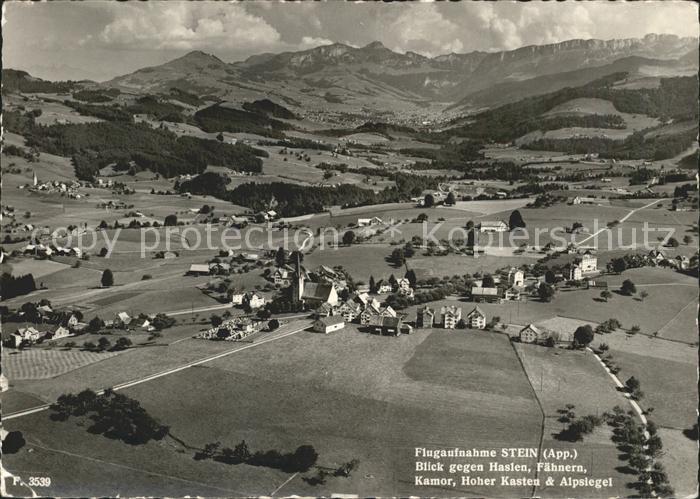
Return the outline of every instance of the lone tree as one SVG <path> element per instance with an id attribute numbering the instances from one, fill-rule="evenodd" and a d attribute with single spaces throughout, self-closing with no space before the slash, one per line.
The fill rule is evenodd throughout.
<path id="1" fill-rule="evenodd" d="M 354 232 L 352 231 L 346 231 L 343 235 L 342 239 L 343 243 L 344 244 L 349 246 L 350 245 L 355 241 L 356 236 Z"/>
<path id="2" fill-rule="evenodd" d="M 113 285 L 114 283 L 114 279 L 112 271 L 109 269 L 105 269 L 102 274 L 101 279 L 101 285 L 104 287 L 109 287 Z"/>
<path id="3" fill-rule="evenodd" d="M 370 293 L 375 293 L 377 288 L 375 279 L 373 275 L 371 275 L 369 281 L 369 287 Z"/>
<path id="4" fill-rule="evenodd" d="M 544 275 L 545 279 L 545 282 L 549 284 L 554 284 L 556 281 L 556 277 L 555 273 L 551 270 L 547 270 Z"/>
<path id="5" fill-rule="evenodd" d="M 445 204 L 450 205 L 454 205 L 456 202 L 456 198 L 453 192 L 451 191 L 450 191 L 447 196 L 445 200 Z"/>
<path id="6" fill-rule="evenodd" d="M 589 325 L 585 325 L 577 328 L 574 334 L 574 340 L 577 346 L 586 346 L 590 344 L 594 337 L 593 328 Z"/>
<path id="7" fill-rule="evenodd" d="M 286 263 L 286 253 L 283 247 L 279 247 L 275 255 L 275 261 L 277 266 L 279 267 L 283 267 Z"/>
<path id="8" fill-rule="evenodd" d="M 172 214 L 167 216 L 166 215 L 164 222 L 164 226 L 176 226 L 178 222 L 177 217 L 176 215 Z"/>
<path id="9" fill-rule="evenodd" d="M 434 206 L 435 202 L 434 196 L 431 194 L 427 194 L 424 199 L 424 206 L 426 207 L 430 207 Z"/>
<path id="10" fill-rule="evenodd" d="M 621 289 L 622 294 L 629 296 L 636 293 L 636 287 L 634 283 L 630 280 L 628 279 L 622 282 Z"/>
<path id="11" fill-rule="evenodd" d="M 643 300 L 649 296 L 648 292 L 646 291 L 641 291 L 639 295 L 639 296 L 642 302 Z"/>
<path id="12" fill-rule="evenodd" d="M 610 291 L 606 290 L 605 290 L 600 293 L 600 297 L 606 302 L 608 301 L 608 299 L 612 297 L 612 293 Z"/>
<path id="13" fill-rule="evenodd" d="M 672 237 L 667 241 L 666 245 L 670 247 L 678 247 L 679 245 L 679 244 L 678 240 Z"/>
<path id="14" fill-rule="evenodd" d="M 509 222 L 510 230 L 513 230 L 517 228 L 525 228 L 526 224 L 523 219 L 521 214 L 520 214 L 519 210 L 514 210 L 510 215 Z"/>
<path id="15" fill-rule="evenodd" d="M 223 320 L 219 315 L 213 314 L 210 318 L 211 325 L 214 327 L 217 327 L 221 325 L 223 321 Z"/>
<path id="16" fill-rule="evenodd" d="M 538 295 L 541 301 L 546 302 L 550 302 L 554 296 L 555 292 L 555 288 L 551 285 L 543 283 L 538 287 Z"/>

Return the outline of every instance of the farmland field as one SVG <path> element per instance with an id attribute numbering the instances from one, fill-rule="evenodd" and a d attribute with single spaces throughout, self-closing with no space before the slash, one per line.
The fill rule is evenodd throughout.
<path id="1" fill-rule="evenodd" d="M 397 338 L 371 336 L 349 327 L 330 336 L 302 333 L 276 344 L 260 346 L 253 355 L 246 352 L 127 390 L 127 394 L 140 400 L 154 416 L 170 425 L 172 434 L 195 448 L 216 439 L 231 445 L 244 438 L 252 448 L 290 450 L 304 443 L 312 444 L 318 451 L 320 465 L 333 466 L 353 458 L 360 459 L 360 470 L 349 479 L 335 478 L 319 489 L 297 478 L 284 487 L 284 494 L 318 495 L 327 490 L 354 490 L 366 495 L 441 494 L 446 490 L 413 486 L 412 448 L 416 446 L 445 447 L 537 446 L 541 416 L 519 364 L 505 337 L 473 332 L 422 331 Z M 177 451 L 178 445 L 149 444 L 137 450 L 97 436 L 77 436 L 85 431 L 70 423 L 52 423 L 44 413 L 8 423 L 8 429 L 32 426 L 32 440 L 44 447 L 61 449 L 79 456 L 87 452 L 93 457 L 121 466 L 137 467 L 140 471 L 124 469 L 131 481 L 138 480 L 143 488 L 158 496 L 165 489 L 163 474 L 191 480 L 205 480 L 211 487 L 229 488 L 242 493 L 257 493 L 268 488 L 272 491 L 290 477 L 281 472 L 242 465 L 233 467 L 211 462 L 193 462 L 191 450 Z M 38 465 L 55 469 L 52 452 L 37 446 L 33 458 Z M 486 364 L 504 369 L 498 379 L 485 375 L 475 379 L 462 372 L 465 366 L 476 376 Z M 426 373 L 423 367 L 440 357 L 443 377 Z M 110 495 L 127 490 L 128 485 L 105 484 L 101 490 Z M 487 492 L 483 489 L 458 489 L 454 491 L 468 495 Z M 22 466 L 16 457 L 7 467 Z M 200 409 L 204 403 L 209 409 L 203 414 Z M 57 485 L 56 494 L 66 490 Z M 220 395 L 212 396 L 212 386 Z"/>

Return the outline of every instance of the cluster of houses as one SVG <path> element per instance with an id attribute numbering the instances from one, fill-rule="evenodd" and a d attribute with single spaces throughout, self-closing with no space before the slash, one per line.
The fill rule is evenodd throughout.
<path id="1" fill-rule="evenodd" d="M 194 337 L 197 338 L 215 340 L 235 341 L 244 339 L 251 334 L 260 330 L 263 323 L 259 322 L 255 323 L 248 318 L 244 317 L 234 317 L 223 322 L 219 325 L 202 332 Z"/>
<path id="2" fill-rule="evenodd" d="M 19 328 L 19 329 L 8 337 L 7 345 L 13 348 L 17 348 L 29 346 L 39 342 L 47 340 L 64 338 L 72 335 L 71 330 L 64 326 L 60 326 L 53 331 L 40 331 L 32 326 Z"/>
<path id="3" fill-rule="evenodd" d="M 83 186 L 79 182 L 75 181 L 69 182 L 65 182 L 56 180 L 44 182 L 39 182 L 36 174 L 34 171 L 32 185 L 27 188 L 26 190 L 53 193 L 59 193 L 72 199 L 80 199 L 84 196 L 79 193 L 78 189 Z"/>
<path id="4" fill-rule="evenodd" d="M 39 331 L 35 326 L 27 326 L 19 328 L 16 332 L 10 334 L 6 344 L 11 347 L 18 348 L 21 346 L 28 346 L 46 340 L 63 338 L 77 334 L 85 328 L 88 324 L 83 323 L 79 315 L 68 310 L 55 310 L 48 304 L 46 305 L 40 305 L 36 307 L 34 317 L 30 317 L 32 322 L 39 322 L 43 325 L 52 325 L 57 327 L 52 330 Z M 17 312 L 16 320 L 22 320 L 28 316 L 23 310 Z"/>
<path id="5" fill-rule="evenodd" d="M 526 293 L 525 280 L 525 272 L 517 268 L 510 268 L 506 279 L 502 282 L 498 276 L 493 277 L 493 285 L 485 285 L 485 279 L 475 281 L 473 286 L 470 291 L 470 296 L 473 302 L 499 303 L 506 301 L 516 301 L 521 300 L 522 296 Z"/>
<path id="6" fill-rule="evenodd" d="M 656 265 L 668 266 L 680 270 L 687 270 L 690 266 L 690 259 L 684 255 L 679 255 L 674 258 L 668 257 L 664 251 L 659 249 L 654 249 L 647 255 L 650 262 Z"/>
<path id="7" fill-rule="evenodd" d="M 81 248 L 75 247 L 63 247 L 52 243 L 47 245 L 40 243 L 35 244 L 31 243 L 26 245 L 21 249 L 22 253 L 26 256 L 48 257 L 53 256 L 71 256 L 80 257 L 82 256 L 82 252 Z"/>

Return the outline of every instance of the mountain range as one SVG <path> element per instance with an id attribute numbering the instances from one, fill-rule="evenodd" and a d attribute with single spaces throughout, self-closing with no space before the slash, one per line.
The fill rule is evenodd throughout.
<path id="1" fill-rule="evenodd" d="M 104 83 L 126 91 L 161 93 L 175 87 L 190 92 L 238 102 L 265 97 L 281 99 L 288 107 L 310 111 L 363 112 L 381 113 L 451 109 L 465 111 L 492 106 L 570 86 L 581 85 L 607 74 L 627 71 L 630 84 L 663 76 L 694 74 L 698 71 L 698 38 L 651 34 L 642 38 L 605 40 L 577 39 L 553 44 L 528 46 L 509 51 L 453 53 L 430 58 L 413 52 L 396 53 L 377 41 L 360 48 L 338 43 L 302 51 L 254 55 L 243 61 L 227 63 L 213 55 L 197 51 L 158 66 L 144 68 Z"/>

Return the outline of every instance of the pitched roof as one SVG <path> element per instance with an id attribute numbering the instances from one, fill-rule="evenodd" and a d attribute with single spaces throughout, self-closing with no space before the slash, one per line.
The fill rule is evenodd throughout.
<path id="1" fill-rule="evenodd" d="M 321 323 L 325 326 L 330 326 L 345 322 L 343 317 L 341 316 L 331 316 L 327 317 L 322 317 L 316 321 Z"/>
<path id="2" fill-rule="evenodd" d="M 302 299 L 321 300 L 326 301 L 330 296 L 334 288 L 333 288 L 332 284 L 324 283 L 318 283 L 308 282 L 304 284 L 304 289 L 302 295 Z"/>
<path id="3" fill-rule="evenodd" d="M 477 306 L 475 306 L 474 309 L 467 314 L 467 317 L 471 319 L 472 315 L 478 314 L 483 317 L 485 318 L 486 317 L 483 311 Z"/>
<path id="4" fill-rule="evenodd" d="M 381 327 L 398 327 L 402 324 L 402 319 L 398 317 L 390 317 L 386 316 L 381 319 L 381 324 L 380 322 Z"/>

